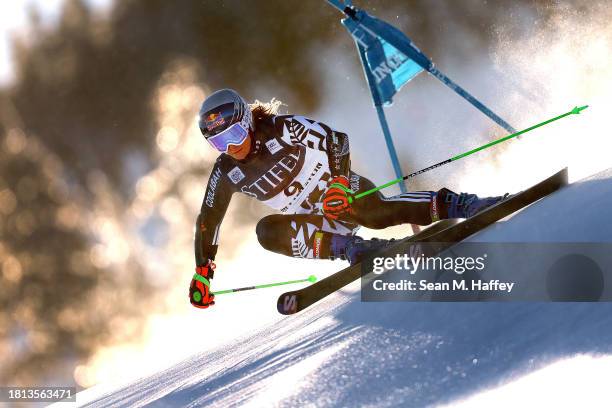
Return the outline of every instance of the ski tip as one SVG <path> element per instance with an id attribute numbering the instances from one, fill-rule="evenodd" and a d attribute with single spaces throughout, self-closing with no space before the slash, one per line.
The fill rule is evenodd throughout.
<path id="1" fill-rule="evenodd" d="M 581 111 L 587 108 L 588 108 L 589 105 L 585 105 L 580 107 L 577 106 L 573 108 L 572 113 L 573 114 L 580 114 Z"/>
<path id="2" fill-rule="evenodd" d="M 298 295 L 294 292 L 288 292 L 283 294 L 278 298 L 277 305 L 277 309 L 279 313 L 285 315 L 289 315 L 297 313 L 298 309 Z"/>
<path id="3" fill-rule="evenodd" d="M 308 277 L 308 281 L 310 282 L 314 282 L 313 283 L 317 281 L 317 279 L 315 275 L 311 275 Z"/>
<path id="4" fill-rule="evenodd" d="M 569 182 L 568 167 L 566 167 L 564 168 L 558 172 L 561 178 L 561 184 L 563 185 L 567 185 Z"/>

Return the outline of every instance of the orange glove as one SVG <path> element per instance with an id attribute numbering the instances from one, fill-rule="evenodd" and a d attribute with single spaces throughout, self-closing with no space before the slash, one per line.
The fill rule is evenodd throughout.
<path id="1" fill-rule="evenodd" d="M 216 266 L 210 259 L 205 266 L 196 266 L 196 272 L 192 278 L 189 290 L 189 296 L 191 304 L 195 307 L 200 308 L 207 308 L 210 306 L 214 305 L 214 294 L 210 293 L 210 281 L 213 277 Z"/>
<path id="2" fill-rule="evenodd" d="M 323 195 L 323 211 L 326 216 L 332 219 L 337 219 L 340 215 L 352 212 L 351 204 L 354 199 L 353 196 L 353 192 L 350 188 L 348 179 L 344 176 L 339 176 L 331 179 L 328 184 L 328 188 Z"/>

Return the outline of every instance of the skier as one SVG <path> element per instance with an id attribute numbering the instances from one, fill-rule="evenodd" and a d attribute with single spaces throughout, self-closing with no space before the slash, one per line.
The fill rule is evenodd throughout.
<path id="1" fill-rule="evenodd" d="M 199 113 L 199 127 L 206 140 L 221 153 L 212 170 L 196 225 L 195 242 L 196 272 L 190 284 L 189 297 L 193 307 L 206 308 L 214 304 L 214 296 L 210 291 L 210 283 L 216 266 L 213 262 L 219 242 L 219 230 L 233 192 L 241 192 L 263 202 L 281 213 L 266 216 L 257 223 L 256 232 L 260 244 L 267 250 L 294 257 L 314 259 L 346 259 L 352 264 L 358 263 L 365 253 L 382 249 L 389 241 L 376 239 L 364 240 L 355 234 L 360 226 L 376 229 L 407 223 L 426 225 L 442 219 L 455 218 L 467 218 L 503 199 L 499 197 L 480 198 L 474 194 L 457 194 L 445 188 L 438 191 L 417 191 L 386 197 L 379 192 L 364 197 L 351 203 L 348 197 L 375 187 L 372 182 L 351 170 L 348 136 L 324 124 L 302 116 L 277 114 L 278 105 L 257 103 L 250 106 L 239 94 L 230 89 L 223 89 L 215 92 L 205 99 Z"/>

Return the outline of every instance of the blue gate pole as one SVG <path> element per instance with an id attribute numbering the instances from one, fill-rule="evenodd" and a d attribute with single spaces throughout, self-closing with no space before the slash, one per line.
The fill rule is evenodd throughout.
<path id="1" fill-rule="evenodd" d="M 399 163 L 399 161 L 394 145 L 390 132 L 384 111 L 382 106 L 378 104 L 375 106 L 384 136 L 394 170 L 397 178 L 403 177 L 403 172 Z M 406 193 L 407 191 L 404 181 L 398 185 L 402 193 Z"/>
<path id="2" fill-rule="evenodd" d="M 403 172 L 401 168 L 391 135 L 390 131 L 383 108 L 381 99 L 375 84 L 375 79 L 368 68 L 365 52 L 365 50 L 360 43 L 356 42 L 360 58 L 371 93 L 384 136 L 394 170 L 397 178 L 403 177 Z M 420 232 L 420 227 L 415 224 L 410 224 L 414 234 Z M 406 193 L 407 189 L 403 180 L 399 185 L 401 193 Z"/>
<path id="3" fill-rule="evenodd" d="M 357 47 L 359 51 L 359 54 L 366 77 L 371 93 L 384 136 L 393 167 L 397 178 L 403 177 L 403 174 L 390 132 L 388 124 L 383 109 L 381 99 L 375 86 L 375 79 L 367 67 L 368 67 L 365 52 L 365 50 L 361 44 L 357 43 Z M 407 191 L 404 181 L 398 184 L 402 193 L 406 193 Z"/>
<path id="4" fill-rule="evenodd" d="M 458 94 L 469 102 L 487 116 L 510 133 L 516 133 L 516 130 L 504 120 L 488 108 L 464 89 L 449 78 L 444 74 L 432 66 L 428 71 L 430 73 Z"/>

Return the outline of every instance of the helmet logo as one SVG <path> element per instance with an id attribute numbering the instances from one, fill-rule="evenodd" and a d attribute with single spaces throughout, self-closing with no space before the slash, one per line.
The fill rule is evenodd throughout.
<path id="1" fill-rule="evenodd" d="M 208 131 L 211 131 L 216 128 L 226 123 L 225 122 L 225 121 L 221 114 L 214 113 L 210 113 L 205 120 L 205 124 Z"/>

